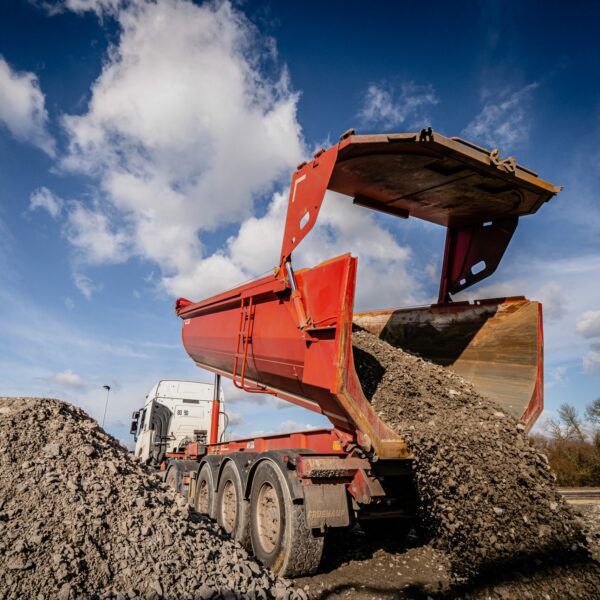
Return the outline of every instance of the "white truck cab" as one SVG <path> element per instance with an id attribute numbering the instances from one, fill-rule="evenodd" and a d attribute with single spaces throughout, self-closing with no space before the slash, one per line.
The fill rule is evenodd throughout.
<path id="1" fill-rule="evenodd" d="M 135 436 L 135 455 L 148 464 L 159 465 L 167 452 L 176 452 L 192 441 L 206 439 L 210 430 L 215 385 L 207 383 L 171 380 L 160 380 L 147 395 L 144 407 L 133 413 L 130 433 Z M 219 385 L 219 391 L 221 406 L 219 429 L 223 438 L 227 424 L 227 418 L 224 412 L 224 400 L 222 390 Z"/>

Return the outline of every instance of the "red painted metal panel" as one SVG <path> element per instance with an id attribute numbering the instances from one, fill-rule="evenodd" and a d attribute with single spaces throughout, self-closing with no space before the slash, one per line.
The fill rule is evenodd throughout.
<path id="1" fill-rule="evenodd" d="M 335 425 L 347 429 L 353 429 L 335 397 L 336 378 L 335 374 L 336 356 L 339 352 L 338 325 L 348 297 L 345 292 L 350 288 L 352 296 L 355 284 L 355 260 L 349 254 L 296 274 L 297 285 L 305 301 L 308 313 L 315 327 L 303 331 L 298 328 L 297 316 L 292 304 L 290 290 L 279 291 L 274 284 L 271 292 L 253 296 L 253 316 L 249 333 L 246 373 L 247 380 L 271 393 L 281 392 L 291 401 L 328 415 Z M 237 374 L 233 370 L 240 327 L 241 298 L 250 296 L 256 288 L 249 284 L 235 290 L 227 296 L 180 308 L 179 313 L 184 320 L 183 331 L 183 343 L 190 356 L 201 366 L 228 374 L 241 376 L 242 365 L 239 360 Z M 323 328 L 323 324 L 329 324 L 330 328 Z"/>
<path id="2" fill-rule="evenodd" d="M 343 449 L 344 438 L 332 430 L 327 429 L 323 430 L 311 430 L 299 432 L 277 434 L 224 442 L 209 447 L 209 454 L 225 455 L 234 452 L 244 451 L 255 452 L 263 452 L 272 450 L 301 449 L 309 449 L 314 452 L 330 454 L 344 457 L 346 453 Z"/>
<path id="3" fill-rule="evenodd" d="M 375 449 L 381 458 L 399 458 L 409 456 L 402 439 L 380 421 L 364 396 L 353 365 L 351 334 L 356 271 L 356 259 L 347 254 L 296 273 L 296 284 L 303 300 L 310 325 L 302 330 L 299 326 L 298 315 L 293 305 L 291 289 L 278 289 L 276 274 L 261 281 L 260 285 L 251 283 L 198 304 L 178 304 L 177 312 L 183 320 L 183 341 L 185 349 L 198 365 L 233 378 L 241 378 L 242 364 L 239 359 L 239 334 L 242 327 L 247 346 L 245 374 L 247 384 L 304 407 L 326 415 L 338 430 L 356 436 L 356 441 L 364 447 Z M 253 312 L 249 328 L 240 317 L 243 299 L 252 296 Z"/>
<path id="4" fill-rule="evenodd" d="M 469 287 L 494 273 L 516 229 L 518 222 L 518 217 L 506 218 L 484 224 L 471 225 L 460 227 L 448 227 L 447 231 L 438 302 L 443 303 L 450 301 L 450 294 L 455 294 Z M 473 270 L 476 265 L 481 268 L 477 271 Z"/>
<path id="5" fill-rule="evenodd" d="M 325 152 L 320 150 L 315 156 L 314 160 L 299 167 L 292 178 L 281 253 L 280 264 L 283 265 L 288 259 L 293 251 L 313 227 L 315 223 L 337 159 L 338 149 L 337 144 Z"/>
<path id="6" fill-rule="evenodd" d="M 538 368 L 534 391 L 530 402 L 522 417 L 528 431 L 530 430 L 542 412 L 544 407 L 544 364 L 543 355 L 544 351 L 543 330 L 543 316 L 542 305 L 538 303 L 538 340 L 537 351 L 538 359 L 537 364 Z"/>

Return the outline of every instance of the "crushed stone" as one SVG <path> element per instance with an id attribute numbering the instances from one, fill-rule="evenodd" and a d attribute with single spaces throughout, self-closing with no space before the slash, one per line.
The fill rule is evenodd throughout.
<path id="1" fill-rule="evenodd" d="M 148 468 L 136 462 L 133 456 L 82 410 L 63 402 L 51 399 L 2 397 L 0 401 L 0 555 L 0 599 L 62 599 L 150 599 L 269 598 L 294 599 L 306 597 L 304 592 L 295 590 L 289 581 L 276 578 L 213 522 L 197 514 L 182 497 L 176 495 Z"/>
<path id="2" fill-rule="evenodd" d="M 372 334 L 357 328 L 353 333 L 355 367 L 366 396 L 381 419 L 405 439 L 414 456 L 413 471 L 418 494 L 418 514 L 420 528 L 433 547 L 448 553 L 455 584 L 519 565 L 524 568 L 529 564 L 555 557 L 566 563 L 588 561 L 589 553 L 580 523 L 555 488 L 553 475 L 544 456 L 529 443 L 523 425 L 493 402 L 479 395 L 470 383 L 450 371 L 394 347 Z M 592 596 L 600 592 L 600 577 L 597 563 L 591 562 L 587 585 Z"/>

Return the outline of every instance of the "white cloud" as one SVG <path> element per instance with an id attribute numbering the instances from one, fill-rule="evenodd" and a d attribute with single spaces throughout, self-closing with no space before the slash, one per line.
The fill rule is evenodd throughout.
<path id="1" fill-rule="evenodd" d="M 80 292 L 85 298 L 90 299 L 93 293 L 102 287 L 94 284 L 91 278 L 81 273 L 75 272 L 73 275 L 75 285 Z"/>
<path id="2" fill-rule="evenodd" d="M 355 304 L 357 308 L 391 308 L 413 303 L 420 297 L 419 285 L 409 272 L 410 250 L 398 243 L 388 229 L 382 226 L 372 211 L 353 205 L 352 199 L 332 192 L 327 192 L 322 208 L 314 228 L 296 250 L 293 257 L 296 268 L 311 267 L 325 260 L 349 251 L 358 257 L 357 291 Z M 272 270 L 278 259 L 287 206 L 287 195 L 276 193 L 264 217 L 252 217 L 243 223 L 237 235 L 228 240 L 227 247 L 223 252 L 199 263 L 194 270 L 177 278 L 167 279 L 166 284 L 169 290 L 194 298 L 201 292 L 217 292 L 251 277 Z"/>
<path id="3" fill-rule="evenodd" d="M 440 102 L 432 85 L 417 85 L 413 82 L 403 82 L 398 93 L 390 86 L 383 84 L 373 84 L 369 85 L 363 99 L 363 103 L 358 116 L 367 124 L 376 124 L 385 128 L 389 128 L 404 124 L 410 127 L 418 128 L 429 124 L 430 120 L 426 111 Z"/>
<path id="4" fill-rule="evenodd" d="M 600 310 L 590 310 L 583 313 L 577 322 L 576 327 L 576 331 L 585 338 L 589 338 L 600 337 Z"/>
<path id="5" fill-rule="evenodd" d="M 527 105 L 530 101 L 532 93 L 540 84 L 534 82 L 514 92 L 508 90 L 496 97 L 486 99 L 480 112 L 467 126 L 462 132 L 465 137 L 492 147 L 512 149 L 517 145 L 527 142 L 530 128 L 531 116 L 527 112 Z"/>
<path id="6" fill-rule="evenodd" d="M 475 287 L 464 292 L 459 293 L 456 297 L 457 300 L 468 299 L 497 298 L 515 296 L 526 294 L 532 299 L 542 302 L 544 321 L 550 321 L 559 320 L 565 316 L 567 303 L 564 292 L 564 283 L 553 280 L 541 283 L 538 278 L 529 277 L 528 279 L 520 278 Z M 546 264 L 540 266 L 540 273 L 544 278 L 551 271 Z M 559 268 L 553 275 L 560 276 Z M 536 270 L 533 265 L 529 265 L 532 271 Z"/>
<path id="7" fill-rule="evenodd" d="M 290 90 L 287 71 L 273 63 L 273 41 L 261 39 L 253 25 L 227 3 L 196 5 L 183 1 L 163 0 L 157 3 L 135 5 L 116 13 L 123 32 L 94 85 L 86 114 L 65 117 L 64 123 L 71 142 L 62 166 L 98 179 L 103 195 L 90 207 L 73 202 L 68 213 L 67 238 L 76 249 L 79 268 L 87 264 L 118 263 L 136 255 L 157 263 L 161 271 L 160 282 L 170 294 L 199 298 L 216 293 L 272 269 L 278 260 L 288 195 L 276 192 L 264 216 L 253 216 L 254 200 L 285 180 L 306 152 L 296 117 L 297 94 Z M 409 254 L 373 214 L 353 205 L 350 199 L 328 194 L 316 227 L 293 257 L 297 265 L 310 266 L 352 249 L 359 257 L 359 280 L 357 306 L 395 307 L 415 299 L 418 289 L 407 270 Z M 398 97 L 405 105 L 395 118 L 413 119 L 420 108 L 437 101 L 431 89 L 404 84 Z M 223 245 L 209 254 L 203 244 L 203 235 L 229 223 L 240 223 L 240 230 Z M 80 276 L 79 287 L 88 298 L 93 291 Z M 275 69 L 280 74 L 273 78 L 264 74 Z"/>
<path id="8" fill-rule="evenodd" d="M 71 11 L 80 14 L 88 12 L 93 12 L 101 19 L 106 16 L 115 15 L 122 8 L 129 5 L 141 4 L 150 0 L 28 0 L 32 3 L 37 5 L 46 10 L 49 15 L 54 16 L 67 11 Z"/>
<path id="9" fill-rule="evenodd" d="M 70 208 L 65 229 L 65 235 L 70 243 L 78 250 L 80 260 L 90 264 L 116 263 L 124 260 L 128 257 L 127 240 L 125 233 L 121 231 L 112 231 L 108 217 L 98 210 L 91 210 L 87 208 L 80 202 L 74 201 Z"/>
<path id="10" fill-rule="evenodd" d="M 63 235 L 76 250 L 75 260 L 76 264 L 73 279 L 76 286 L 83 295 L 89 299 L 94 291 L 98 290 L 101 286 L 95 285 L 89 277 L 80 272 L 79 267 L 83 264 L 97 264 L 117 263 L 126 259 L 129 255 L 126 234 L 122 231 L 113 231 L 109 217 L 96 206 L 92 209 L 88 208 L 80 201 L 72 201 L 66 202 L 47 188 L 42 187 L 35 190 L 30 197 L 29 210 L 44 209 L 56 220 L 61 214 L 67 215 L 62 231 Z M 72 299 L 65 303 L 68 309 L 72 309 Z"/>
<path id="11" fill-rule="evenodd" d="M 185 296 L 191 298 L 198 298 L 204 296 L 209 296 L 232 287 L 251 277 L 247 274 L 224 253 L 220 251 L 204 259 L 199 260 L 189 270 L 180 272 L 176 275 L 163 277 L 163 284 L 168 292 L 175 296 Z"/>
<path id="12" fill-rule="evenodd" d="M 297 95 L 290 88 L 286 70 L 273 64 L 272 43 L 261 38 L 251 23 L 228 3 L 196 5 L 190 2 L 167 0 L 155 3 L 139 3 L 116 13 L 121 27 L 121 38 L 108 54 L 103 71 L 95 83 L 86 113 L 64 117 L 64 125 L 70 140 L 68 153 L 61 163 L 64 169 L 85 173 L 99 181 L 105 203 L 91 210 L 80 207 L 69 218 L 82 217 L 69 237 L 84 259 L 91 263 L 123 261 L 134 254 L 159 264 L 166 282 L 183 278 L 198 268 L 197 277 L 235 278 L 235 270 L 218 255 L 206 256 L 200 236 L 226 223 L 239 223 L 252 214 L 254 199 L 270 191 L 275 182 L 292 171 L 303 155 L 303 145 L 296 116 Z M 265 75 L 279 69 L 276 77 Z M 110 227 L 106 215 L 111 214 Z"/>
<path id="13" fill-rule="evenodd" d="M 242 414 L 238 412 L 228 410 L 226 411 L 228 418 L 228 426 L 231 427 L 239 426 L 245 422 L 245 420 Z"/>
<path id="14" fill-rule="evenodd" d="M 64 203 L 62 199 L 45 187 L 39 187 L 30 195 L 30 204 L 29 206 L 30 210 L 45 209 L 53 219 L 57 219 L 61 212 Z"/>
<path id="15" fill-rule="evenodd" d="M 282 433 L 288 433 L 318 429 L 323 426 L 317 425 L 313 425 L 293 420 L 286 420 L 282 422 L 275 424 L 267 430 L 263 429 L 259 430 L 250 431 L 247 437 L 260 437 Z M 325 425 L 326 428 L 329 425 Z"/>
<path id="16" fill-rule="evenodd" d="M 39 82 L 36 75 L 30 72 L 15 72 L 7 63 L 4 58 L 0 56 L 0 124 L 4 125 L 17 140 L 35 145 L 51 156 L 55 156 L 55 142 L 47 131 L 48 115 L 45 105 L 45 97 L 40 89 Z"/>
<path id="17" fill-rule="evenodd" d="M 65 305 L 66 308 L 71 311 L 72 310 L 75 308 L 75 303 L 72 298 L 68 297 L 65 297 L 64 301 Z"/>
<path id="18" fill-rule="evenodd" d="M 122 6 L 126 5 L 128 1 L 131 3 L 135 3 L 135 1 L 129 0 L 64 0 L 59 8 L 63 7 L 76 13 L 93 12 L 100 16 L 104 14 L 115 14 Z M 56 8 L 52 11 L 50 12 L 55 12 Z"/>
<path id="19" fill-rule="evenodd" d="M 66 387 L 80 389 L 88 387 L 89 383 L 80 376 L 72 371 L 71 369 L 66 369 L 53 375 L 49 379 L 53 382 Z"/>
<path id="20" fill-rule="evenodd" d="M 600 374 L 600 344 L 598 345 L 592 345 L 592 349 L 585 354 L 583 358 L 583 368 L 584 372 L 594 374 Z"/>
<path id="21" fill-rule="evenodd" d="M 558 366 L 549 370 L 549 371 L 545 385 L 546 389 L 550 389 L 555 387 L 559 387 L 565 385 L 569 381 L 566 375 L 567 371 L 567 367 L 563 366 Z"/>
<path id="22" fill-rule="evenodd" d="M 536 297 L 542 302 L 544 313 L 544 318 L 550 320 L 555 319 L 559 319 L 565 315 L 566 309 L 565 310 L 566 300 L 562 285 L 556 281 L 551 281 L 541 286 L 536 293 Z"/>
<path id="23" fill-rule="evenodd" d="M 279 430 L 286 432 L 300 431 L 314 429 L 315 427 L 309 424 L 303 423 L 293 420 L 285 420 L 278 426 Z"/>
<path id="24" fill-rule="evenodd" d="M 576 324 L 576 332 L 585 338 L 591 338 L 596 339 L 600 338 L 600 310 L 589 310 L 582 313 Z M 589 350 L 584 355 L 582 360 L 584 372 L 592 374 L 600 374 L 600 341 L 592 342 Z"/>

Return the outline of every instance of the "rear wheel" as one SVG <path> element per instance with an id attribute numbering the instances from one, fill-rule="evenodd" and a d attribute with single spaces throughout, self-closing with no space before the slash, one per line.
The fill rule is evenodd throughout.
<path id="1" fill-rule="evenodd" d="M 229 462 L 224 468 L 220 478 L 216 504 L 216 513 L 217 521 L 225 531 L 244 546 L 249 547 L 248 504 L 243 495 L 241 480 L 237 467 L 234 462 Z"/>
<path id="2" fill-rule="evenodd" d="M 173 465 L 168 468 L 165 479 L 165 483 L 170 487 L 176 491 L 179 491 L 179 470 L 176 465 Z"/>
<path id="3" fill-rule="evenodd" d="M 194 503 L 197 512 L 208 516 L 211 518 L 215 518 L 215 498 L 212 472 L 208 464 L 204 464 L 201 468 L 196 483 L 196 491 Z"/>
<path id="4" fill-rule="evenodd" d="M 293 503 L 287 484 L 278 468 L 270 462 L 265 461 L 258 466 L 252 485 L 250 504 L 250 533 L 253 552 L 257 559 L 279 576 L 288 577 L 295 577 L 314 573 L 319 565 L 323 549 L 324 537 L 315 535 L 307 528 L 303 505 Z"/>

